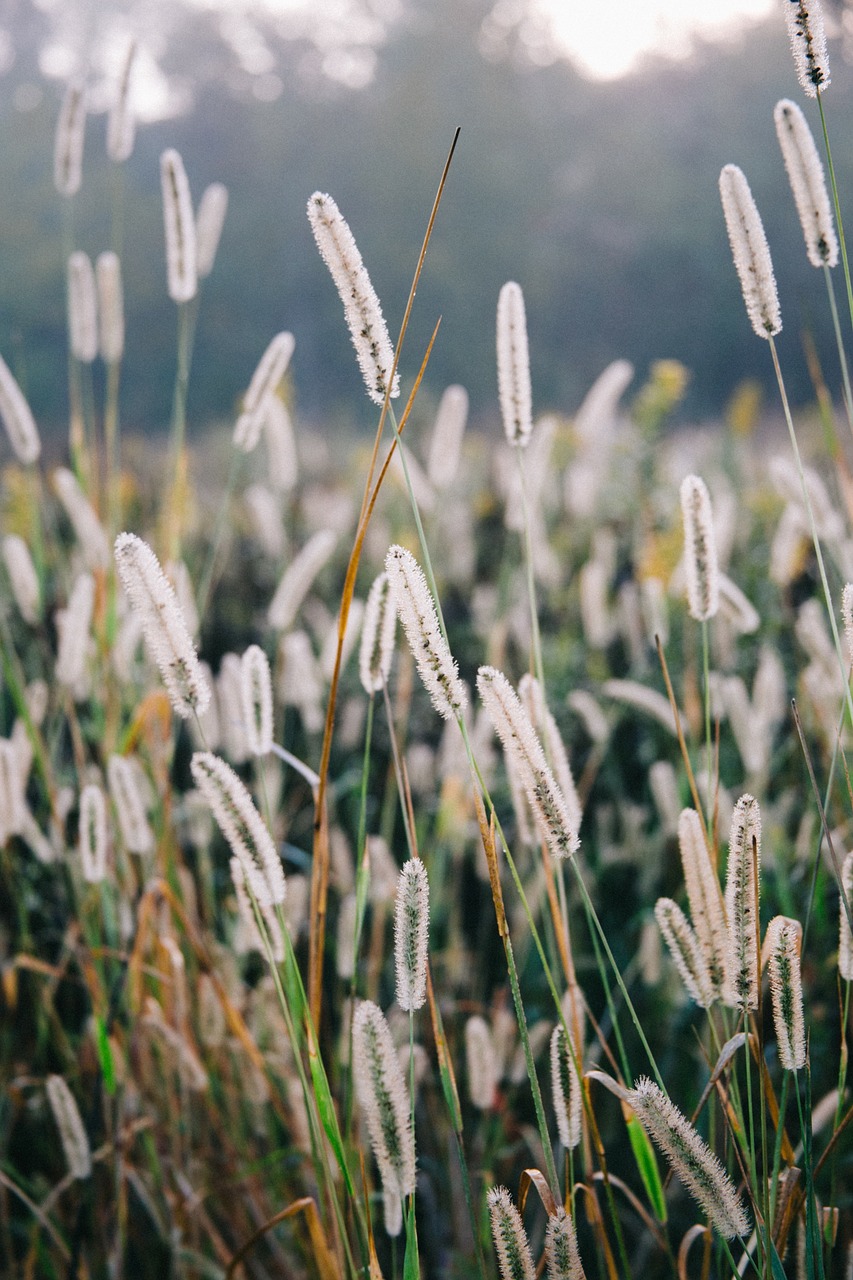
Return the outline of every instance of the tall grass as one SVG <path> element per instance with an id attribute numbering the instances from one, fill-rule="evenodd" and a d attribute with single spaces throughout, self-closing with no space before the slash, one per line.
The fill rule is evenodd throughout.
<path id="1" fill-rule="evenodd" d="M 740 170 L 724 170 L 724 201 L 751 322 L 770 347 L 790 437 L 768 469 L 754 420 L 687 435 L 666 433 L 686 372 L 662 361 L 636 391 L 624 360 L 606 370 L 577 415 L 534 418 L 522 288 L 506 284 L 498 304 L 498 375 L 505 433 L 462 437 L 468 397 L 452 388 L 433 423 L 423 382 L 431 351 L 411 351 L 405 330 L 452 168 L 449 156 L 426 227 L 403 324 L 393 344 L 354 236 L 332 198 L 315 192 L 308 212 L 378 417 L 372 449 L 352 440 L 331 448 L 295 431 L 289 413 L 300 350 L 288 331 L 273 337 L 244 398 L 231 444 L 201 433 L 185 412 L 200 281 L 211 271 L 228 196 L 220 186 L 194 216 L 187 173 L 174 150 L 162 160 L 169 292 L 178 305 L 174 411 L 168 462 L 120 436 L 121 274 L 115 254 L 92 264 L 72 243 L 85 94 L 74 84 L 63 108 L 56 150 L 57 188 L 70 207 L 70 467 L 43 462 L 36 423 L 11 372 L 0 360 L 0 410 L 13 454 L 4 471 L 0 597 L 0 992 L 0 1259 L 9 1277 L 519 1277 L 845 1277 L 853 1267 L 853 1114 L 847 1081 L 853 946 L 849 686 L 851 613 L 853 554 L 844 481 L 789 410 L 773 336 L 783 322 L 759 218 Z M 117 91 L 123 121 L 115 164 L 128 160 L 134 134 L 125 117 L 132 51 Z M 112 244 L 133 243 L 117 182 Z M 799 0 L 792 39 L 808 38 L 816 0 Z M 828 68 L 800 68 L 822 111 Z M 107 367 L 103 405 L 90 369 L 97 354 Z M 800 131 L 800 112 L 786 101 L 777 119 Z M 841 386 L 850 407 L 844 343 L 838 323 Z M 837 256 L 810 246 L 828 279 Z M 796 205 L 808 233 L 808 182 Z"/>

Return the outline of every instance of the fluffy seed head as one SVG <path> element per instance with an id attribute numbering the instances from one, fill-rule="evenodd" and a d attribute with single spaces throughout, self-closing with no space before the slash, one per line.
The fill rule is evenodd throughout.
<path id="1" fill-rule="evenodd" d="M 458 675 L 458 668 L 441 631 L 436 609 L 423 572 L 412 554 L 399 545 L 392 545 L 386 555 L 385 566 L 394 602 L 422 680 L 439 715 L 448 720 L 459 717 L 467 701 L 465 689 Z"/>
<path id="2" fill-rule="evenodd" d="M 845 636 L 848 652 L 848 662 L 853 666 L 853 583 L 847 583 L 843 589 L 842 596 L 842 614 Z"/>
<path id="3" fill-rule="evenodd" d="M 519 1211 L 513 1203 L 508 1190 L 503 1187 L 495 1187 L 490 1190 L 487 1196 L 492 1235 L 498 1257 L 501 1280 L 535 1280 L 536 1270 L 529 1243 Z"/>
<path id="4" fill-rule="evenodd" d="M 729 239 L 749 318 L 755 332 L 759 337 L 768 338 L 778 334 L 782 327 L 781 314 L 772 263 L 763 225 L 746 178 L 739 166 L 729 164 L 722 169 L 719 182 L 720 192 Z"/>
<path id="5" fill-rule="evenodd" d="M 403 1011 L 417 1010 L 424 1004 L 426 996 L 427 960 L 429 929 L 429 888 L 427 874 L 423 861 L 414 858 L 405 864 L 400 874 L 396 893 L 394 930 L 397 1002 Z"/>
<path id="6" fill-rule="evenodd" d="M 784 0 L 785 15 L 791 47 L 800 84 L 807 96 L 814 98 L 830 84 L 830 74 L 827 53 L 823 14 L 820 0 Z"/>
<path id="7" fill-rule="evenodd" d="M 27 809 L 24 796 L 25 779 L 22 775 L 21 763 L 16 745 L 12 739 L 0 738 L 0 844 L 5 843 L 10 836 L 23 833 L 26 822 Z"/>
<path id="8" fill-rule="evenodd" d="M 667 1158 L 677 1175 L 701 1206 L 721 1235 L 727 1239 L 747 1234 L 749 1227 L 747 1216 L 734 1186 L 719 1161 L 686 1118 L 654 1082 L 643 1076 L 629 1093 L 629 1103 L 646 1131 Z"/>
<path id="9" fill-rule="evenodd" d="M 768 925 L 765 944 L 768 954 L 768 966 L 773 1015 L 780 1061 L 786 1070 L 800 1070 L 805 1064 L 806 1052 L 800 960 L 802 929 L 798 921 L 777 915 Z"/>
<path id="10" fill-rule="evenodd" d="M 840 922 L 839 949 L 839 971 L 842 978 L 847 981 L 853 981 L 853 935 L 845 906 L 844 895 L 839 902 Z M 853 913 L 853 852 L 849 852 L 845 858 L 842 866 L 841 881 L 848 905 Z"/>
<path id="11" fill-rule="evenodd" d="M 714 997 L 720 994 L 725 984 L 725 960 L 727 952 L 726 922 L 722 895 L 718 879 L 706 844 L 698 814 L 695 810 L 686 808 L 681 812 L 678 822 L 678 836 L 680 852 L 692 921 Z"/>
<path id="12" fill-rule="evenodd" d="M 815 267 L 827 266 L 832 267 L 838 263 L 839 249 L 822 163 L 812 133 L 799 106 L 789 99 L 783 99 L 777 103 L 773 113 L 776 131 L 805 240 L 808 260 Z"/>
<path id="13" fill-rule="evenodd" d="M 114 754 L 109 757 L 107 768 L 108 785 L 123 842 L 129 852 L 140 855 L 151 853 L 154 846 L 154 835 L 147 818 L 145 801 L 140 788 L 137 768 L 132 760 L 127 757 Z"/>
<path id="14" fill-rule="evenodd" d="M 186 303 L 194 297 L 197 291 L 196 246 L 195 222 L 188 179 L 181 157 L 175 149 L 170 148 L 163 152 L 160 162 L 167 266 L 167 285 L 170 298 L 177 303 Z"/>
<path id="15" fill-rule="evenodd" d="M 314 192 L 308 203 L 308 216 L 318 249 L 329 270 L 343 303 L 346 320 L 369 397 L 379 406 L 384 402 L 394 360 L 394 353 L 378 299 L 350 229 L 333 199 L 324 193 Z M 399 378 L 395 374 L 390 394 L 392 398 L 399 395 Z"/>
<path id="16" fill-rule="evenodd" d="M 522 289 L 516 282 L 510 281 L 503 285 L 499 295 L 497 314 L 497 363 L 500 407 L 506 436 L 509 443 L 521 447 L 527 445 L 532 429 L 532 397 L 525 309 Z"/>
<path id="17" fill-rule="evenodd" d="M 84 83 L 78 79 L 68 84 L 60 110 L 55 138 L 54 155 L 54 182 L 57 192 L 63 197 L 71 197 L 77 193 L 81 184 L 86 115 L 86 92 Z"/>
<path id="18" fill-rule="evenodd" d="M 58 646 L 55 673 L 58 682 L 73 692 L 84 678 L 95 598 L 95 582 L 92 574 L 82 573 L 76 578 L 66 608 L 57 612 L 56 623 L 58 634 Z"/>
<path id="19" fill-rule="evenodd" d="M 287 630 L 293 622 L 316 577 L 329 559 L 335 547 L 337 537 L 329 530 L 321 530 L 313 535 L 293 560 L 281 579 L 268 609 L 268 621 L 270 626 L 280 630 Z"/>
<path id="20" fill-rule="evenodd" d="M 384 1187 L 402 1198 L 415 1192 L 415 1149 L 408 1093 L 388 1025 L 380 1009 L 372 1001 L 362 1001 L 357 1007 L 353 1020 L 353 1061 L 357 1098 L 365 1116 L 372 1147 Z"/>
<path id="21" fill-rule="evenodd" d="M 97 784 L 88 784 L 83 789 L 80 796 L 79 817 L 79 851 L 84 878 L 90 883 L 101 883 L 106 875 L 107 853 L 107 819 L 104 793 Z"/>
<path id="22" fill-rule="evenodd" d="M 202 194 L 195 219 L 197 254 L 196 261 L 198 279 L 207 279 L 213 268 L 228 207 L 228 190 L 222 182 L 215 182 L 208 185 Z"/>
<path id="23" fill-rule="evenodd" d="M 31 464 L 37 460 L 41 451 L 40 437 L 30 408 L 18 384 L 4 360 L 0 356 L 0 413 L 9 441 L 18 460 L 25 465 Z"/>
<path id="24" fill-rule="evenodd" d="M 498 1056 L 490 1028 L 484 1019 L 479 1015 L 474 1015 L 466 1021 L 464 1035 L 469 1096 L 473 1105 L 481 1110 L 488 1110 L 494 1107 L 500 1074 Z"/>
<path id="25" fill-rule="evenodd" d="M 92 1170 L 90 1149 L 84 1126 L 75 1100 L 64 1078 L 58 1075 L 47 1076 L 45 1083 L 48 1099 L 59 1133 L 63 1151 L 69 1171 L 75 1179 L 82 1180 L 90 1176 Z"/>
<path id="26" fill-rule="evenodd" d="M 583 1103 L 582 1088 L 575 1064 L 575 1056 L 572 1052 L 562 1024 L 558 1024 L 552 1033 L 550 1043 L 550 1059 L 552 1094 L 560 1141 L 568 1151 L 579 1145 L 581 1138 L 582 1111 Z M 583 1051 L 582 1045 L 577 1052 L 581 1058 Z"/>
<path id="27" fill-rule="evenodd" d="M 207 709 L 211 694 L 210 687 L 202 672 L 196 651 L 174 591 L 151 548 L 136 535 L 124 531 L 115 540 L 115 559 L 119 577 L 133 609 L 141 621 L 148 650 L 159 669 L 174 709 L 181 718 L 189 718 L 194 711 L 200 715 Z"/>
<path id="28" fill-rule="evenodd" d="M 710 497 L 706 485 L 700 477 L 690 474 L 683 479 L 680 491 L 685 545 L 684 560 L 689 611 L 692 617 L 699 621 L 707 621 L 718 612 L 720 600 L 720 579 Z"/>
<path id="29" fill-rule="evenodd" d="M 548 1280 L 585 1280 L 585 1274 L 580 1258 L 573 1219 L 568 1215 L 563 1207 L 559 1205 L 555 1215 L 549 1216 L 545 1239 L 545 1252 Z"/>
<path id="30" fill-rule="evenodd" d="M 446 388 L 439 403 L 431 440 L 427 466 L 428 479 L 435 489 L 443 490 L 451 484 L 457 472 L 468 412 L 469 400 L 467 391 L 461 385 L 451 385 Z"/>
<path id="31" fill-rule="evenodd" d="M 69 257 L 67 267 L 67 311 L 70 349 L 74 358 L 82 363 L 92 363 L 98 352 L 97 303 L 94 270 L 89 256 L 84 251 L 75 251 Z"/>
<path id="32" fill-rule="evenodd" d="M 506 677 L 493 667 L 483 666 L 478 670 L 477 687 L 485 708 L 506 753 L 512 757 L 516 771 L 521 781 L 541 838 L 546 842 L 552 855 L 557 858 L 568 858 L 578 850 L 580 842 L 564 797 L 547 762 L 544 751 L 528 715 Z"/>
<path id="33" fill-rule="evenodd" d="M 387 573 L 382 573 L 374 581 L 369 591 L 365 607 L 359 655 L 359 672 L 362 685 L 368 694 L 379 692 L 387 681 L 393 656 L 396 621 L 396 610 Z"/>
<path id="34" fill-rule="evenodd" d="M 41 591 L 37 573 L 27 544 L 21 537 L 15 534 L 4 535 L 2 543 L 2 553 L 4 562 L 15 602 L 24 620 L 31 625 L 36 625 L 41 615 Z"/>
<path id="35" fill-rule="evenodd" d="M 273 734 L 273 705 L 271 672 L 266 653 L 257 645 L 251 645 L 244 653 L 241 660 L 241 692 L 244 726 L 249 749 L 254 756 L 266 756 L 272 750 Z"/>
<path id="36" fill-rule="evenodd" d="M 758 912 L 761 823 L 758 803 L 751 795 L 745 794 L 738 800 L 732 817 L 725 902 L 728 928 L 727 989 L 725 995 L 726 1002 L 734 1007 L 753 1009 L 758 1007 Z"/>
<path id="37" fill-rule="evenodd" d="M 519 683 L 519 695 L 531 721 L 541 736 L 556 781 L 566 803 L 571 829 L 579 831 L 582 819 L 582 808 L 566 750 L 556 722 L 547 704 L 541 685 L 537 678 L 526 672 Z"/>
<path id="38" fill-rule="evenodd" d="M 274 395 L 289 364 L 295 346 L 293 334 L 283 330 L 272 339 L 254 372 L 243 401 L 243 409 L 235 425 L 233 440 L 235 447 L 246 453 L 252 452 L 259 441 L 266 413 L 268 400 Z"/>
<path id="39" fill-rule="evenodd" d="M 109 546 L 106 535 L 95 511 L 83 492 L 75 475 L 67 468 L 59 467 L 53 472 L 52 483 L 58 498 L 72 526 L 87 565 L 92 569 L 105 568 L 109 561 Z"/>
<path id="40" fill-rule="evenodd" d="M 101 357 L 106 364 L 113 364 L 120 362 L 123 356 L 125 335 L 123 293 L 120 261 L 118 255 L 111 251 L 106 251 L 97 256 L 95 271 L 98 301 L 99 337 L 99 348 Z"/>
<path id="41" fill-rule="evenodd" d="M 132 154 L 135 137 L 136 118 L 130 102 L 130 91 L 132 72 L 136 56 L 137 46 L 135 41 L 131 41 L 124 60 L 116 93 L 108 114 L 106 148 L 109 159 L 116 163 L 124 163 Z"/>
<path id="42" fill-rule="evenodd" d="M 270 906 L 284 902 L 286 889 L 283 870 L 275 844 L 248 791 L 238 776 L 225 761 L 209 752 L 195 752 L 191 760 L 191 772 L 196 785 L 209 806 L 222 833 L 242 867 L 261 906 Z"/>
<path id="43" fill-rule="evenodd" d="M 659 898 L 655 906 L 655 918 L 675 964 L 690 996 L 700 1007 L 709 1008 L 717 996 L 702 951 L 695 933 L 680 908 L 671 898 Z"/>

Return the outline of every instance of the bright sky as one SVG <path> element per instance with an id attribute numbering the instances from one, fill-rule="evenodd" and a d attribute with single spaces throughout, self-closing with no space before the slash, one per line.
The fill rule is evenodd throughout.
<path id="1" fill-rule="evenodd" d="M 628 71 L 644 53 L 661 51 L 681 56 L 690 53 L 692 37 L 720 38 L 735 33 L 744 21 L 765 19 L 776 6 L 775 0 L 538 0 L 539 7 L 549 18 L 558 37 L 586 72 L 601 78 L 614 78 Z"/>

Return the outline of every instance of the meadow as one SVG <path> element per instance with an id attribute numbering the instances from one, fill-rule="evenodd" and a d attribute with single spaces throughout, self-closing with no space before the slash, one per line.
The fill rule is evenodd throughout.
<path id="1" fill-rule="evenodd" d="M 853 655 L 853 399 L 847 367 L 853 295 L 831 158 L 832 88 L 818 0 L 785 0 L 792 46 L 791 96 L 776 107 L 776 130 L 820 304 L 832 311 L 837 348 L 810 352 L 814 407 L 793 416 L 774 340 L 784 321 L 759 213 L 740 169 L 725 166 L 719 191 L 744 300 L 743 342 L 766 342 L 780 398 L 764 420 L 748 384 L 720 422 L 671 431 L 691 371 L 665 357 L 640 374 L 617 355 L 574 410 L 539 414 L 530 375 L 523 288 L 509 280 L 496 299 L 496 375 L 501 415 L 491 434 L 467 431 L 468 393 L 459 385 L 430 396 L 429 353 L 407 342 L 407 324 L 455 160 L 452 145 L 429 211 L 406 314 L 393 342 L 354 237 L 331 195 L 304 192 L 320 273 L 328 270 L 353 342 L 352 393 L 375 409 L 375 438 L 334 439 L 303 430 L 293 409 L 300 350 L 288 330 L 270 336 L 232 425 L 204 434 L 186 421 L 194 338 L 227 209 L 227 190 L 214 183 L 195 205 L 181 155 L 163 152 L 164 285 L 175 305 L 175 379 L 170 437 L 161 447 L 121 428 L 122 246 L 131 254 L 133 210 L 116 199 L 111 243 L 93 262 L 74 242 L 86 119 L 85 85 L 69 84 L 57 126 L 54 171 L 68 265 L 68 439 L 46 449 L 14 370 L 0 359 L 0 416 L 5 427 L 0 570 L 0 1271 L 11 1278 L 456 1278 L 848 1277 L 853 1275 L 853 1107 L 847 1082 L 853 961 L 853 794 L 848 763 Z M 117 176 L 133 150 L 132 48 L 109 115 L 106 146 Z"/>

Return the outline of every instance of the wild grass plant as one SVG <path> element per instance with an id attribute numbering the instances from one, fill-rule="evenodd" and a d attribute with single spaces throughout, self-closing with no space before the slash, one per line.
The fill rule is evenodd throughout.
<path id="1" fill-rule="evenodd" d="M 113 244 L 93 265 L 73 240 L 73 202 L 82 178 L 85 91 L 73 84 L 62 109 L 55 157 L 56 189 L 68 205 L 70 426 L 67 465 L 45 466 L 36 423 L 12 371 L 0 360 L 0 411 L 13 455 L 4 472 L 0 622 L 0 956 L 2 960 L 0 1254 L 9 1277 L 405 1277 L 849 1276 L 853 1267 L 853 1155 L 847 1066 L 853 953 L 849 673 L 853 657 L 853 504 L 842 442 L 827 459 L 802 453 L 773 338 L 783 320 L 759 215 L 741 170 L 727 165 L 720 188 L 750 321 L 769 343 L 790 436 L 764 473 L 750 430 L 666 434 L 686 371 L 662 360 L 636 393 L 627 361 L 607 368 L 575 417 L 534 418 L 524 297 L 513 281 L 496 298 L 498 379 L 505 437 L 464 436 L 467 394 L 448 388 L 432 426 L 418 394 L 430 351 L 411 353 L 405 330 L 451 165 L 444 167 L 398 340 L 393 344 L 355 240 L 333 198 L 316 192 L 307 205 L 314 235 L 342 301 L 368 395 L 379 411 L 374 443 L 315 454 L 290 417 L 299 346 L 286 331 L 272 338 L 244 395 L 215 508 L 200 483 L 206 451 L 185 411 L 200 284 L 213 268 L 228 193 L 212 187 L 195 214 L 182 157 L 168 150 L 162 162 L 168 289 L 178 310 L 171 447 L 134 474 L 118 413 L 124 334 L 118 247 L 128 243 L 117 181 Z M 852 299 L 834 178 L 835 223 L 804 113 L 784 99 L 775 118 L 811 259 L 825 271 L 838 339 L 840 398 L 852 423 L 846 350 L 830 275 L 838 258 Z M 824 140 L 829 75 L 816 0 L 785 1 L 803 86 L 817 102 Z M 108 137 L 117 167 L 131 154 L 127 59 Z"/>

